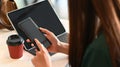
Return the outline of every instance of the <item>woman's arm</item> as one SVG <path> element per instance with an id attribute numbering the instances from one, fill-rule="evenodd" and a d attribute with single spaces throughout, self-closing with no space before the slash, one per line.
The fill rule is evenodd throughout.
<path id="1" fill-rule="evenodd" d="M 58 45 L 58 52 L 59 52 L 63 53 L 68 54 L 69 47 L 68 43 L 61 42 L 60 45 L 59 47 Z"/>

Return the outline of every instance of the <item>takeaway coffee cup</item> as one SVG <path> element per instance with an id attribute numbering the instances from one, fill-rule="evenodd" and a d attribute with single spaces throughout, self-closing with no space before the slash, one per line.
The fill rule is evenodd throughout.
<path id="1" fill-rule="evenodd" d="M 16 35 L 10 35 L 7 40 L 7 43 L 10 57 L 14 59 L 17 59 L 22 57 L 23 55 L 23 46 L 24 40 L 19 36 L 15 34 Z"/>

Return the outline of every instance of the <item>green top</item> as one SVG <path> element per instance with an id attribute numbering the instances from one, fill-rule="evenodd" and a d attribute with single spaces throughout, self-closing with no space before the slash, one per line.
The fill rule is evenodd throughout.
<path id="1" fill-rule="evenodd" d="M 112 64 L 109 51 L 108 46 L 106 42 L 105 37 L 102 33 L 98 38 L 93 41 L 87 48 L 84 55 L 82 63 L 82 66 L 80 67 L 113 67 Z"/>

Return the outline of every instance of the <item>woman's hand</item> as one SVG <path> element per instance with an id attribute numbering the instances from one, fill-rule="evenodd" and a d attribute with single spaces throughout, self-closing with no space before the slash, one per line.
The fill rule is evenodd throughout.
<path id="1" fill-rule="evenodd" d="M 59 52 L 59 48 L 61 44 L 61 43 L 57 38 L 52 32 L 47 30 L 48 29 L 40 28 L 40 32 L 41 31 L 46 34 L 43 34 L 46 36 L 51 43 L 51 45 L 47 48 L 49 52 L 50 52 L 54 53 Z"/>
<path id="2" fill-rule="evenodd" d="M 40 50 L 41 51 L 37 51 L 36 49 L 36 55 L 32 60 L 33 65 L 36 67 L 52 67 L 49 53 L 48 52 L 44 46 L 36 39 L 35 40 L 35 41 Z"/>
<path id="3" fill-rule="evenodd" d="M 45 32 L 45 35 L 51 43 L 51 45 L 47 48 L 49 52 L 55 53 L 59 52 L 63 53 L 68 54 L 68 52 L 69 48 L 68 43 L 64 43 L 58 40 L 57 38 L 53 33 L 46 29 L 42 28 L 40 28 L 40 32 L 41 30 L 44 34 Z"/>

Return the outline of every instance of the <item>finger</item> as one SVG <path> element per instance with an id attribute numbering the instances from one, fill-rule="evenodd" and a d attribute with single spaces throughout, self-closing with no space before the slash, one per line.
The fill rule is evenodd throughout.
<path id="1" fill-rule="evenodd" d="M 37 51 L 39 50 L 35 49 L 36 52 L 39 52 Z"/>
<path id="2" fill-rule="evenodd" d="M 32 42 L 31 46 L 34 47 L 34 44 Z"/>
<path id="3" fill-rule="evenodd" d="M 26 42 L 31 42 L 30 39 L 27 39 Z"/>
<path id="4" fill-rule="evenodd" d="M 34 39 L 37 45 L 40 50 L 40 51 L 44 49 L 43 45 L 37 40 L 39 39 L 34 38 L 36 39 Z"/>
<path id="5" fill-rule="evenodd" d="M 52 52 L 51 51 L 50 47 L 47 48 L 48 52 Z"/>
<path id="6" fill-rule="evenodd" d="M 33 47 L 34 46 L 32 42 L 31 43 L 30 39 L 27 39 L 26 41 L 28 45 L 31 45 Z"/>
<path id="7" fill-rule="evenodd" d="M 45 34 L 43 35 L 47 38 L 48 38 L 49 41 L 50 39 L 52 37 Z"/>
<path id="8" fill-rule="evenodd" d="M 51 33 L 51 32 L 44 28 L 41 28 L 40 26 L 40 30 L 44 33 L 48 35 L 52 34 Z"/>
<path id="9" fill-rule="evenodd" d="M 58 40 L 56 36 L 53 34 L 49 34 L 51 35 L 44 34 L 47 39 L 48 39 L 52 44 L 53 40 Z"/>

